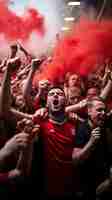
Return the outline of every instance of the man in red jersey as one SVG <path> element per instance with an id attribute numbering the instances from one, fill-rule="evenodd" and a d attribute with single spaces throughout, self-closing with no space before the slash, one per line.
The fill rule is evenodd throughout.
<path id="1" fill-rule="evenodd" d="M 44 194 L 46 199 L 50 198 L 51 199 L 59 199 L 59 198 L 63 199 L 71 197 L 73 193 L 73 182 L 72 159 L 72 153 L 74 145 L 75 129 L 74 124 L 68 121 L 65 112 L 65 108 L 66 100 L 65 95 L 63 90 L 59 88 L 54 88 L 49 91 L 47 99 L 48 113 L 48 118 L 40 121 L 35 117 L 34 118 L 35 123 L 40 125 L 40 137 L 42 140 L 43 145 L 42 147 L 44 154 L 43 153 L 44 163 L 41 167 L 44 168 Z M 6 72 L 4 76 L 3 86 L 2 86 L 0 102 L 0 108 L 1 114 L 4 118 L 12 116 L 18 120 L 20 117 L 14 110 L 12 114 L 11 104 L 10 77 L 12 73 L 14 64 L 15 60 L 12 61 L 9 61 Z M 35 175 L 30 179 L 35 178 L 30 182 L 32 186 L 34 182 L 34 187 L 36 187 L 36 192 L 38 189 L 38 181 L 40 187 L 41 178 L 37 178 L 35 183 L 36 171 L 38 174 L 38 167 L 40 163 L 40 160 L 33 159 L 35 163 L 34 162 L 35 167 L 37 161 L 37 169 L 30 171 Z M 40 151 L 36 148 L 34 153 L 40 155 Z M 25 116 L 22 112 L 23 119 Z M 29 192 L 27 188 L 27 193 Z M 29 185 L 27 184 L 26 188 Z M 25 191 L 25 186 L 24 189 Z"/>
<path id="2" fill-rule="evenodd" d="M 73 181 L 72 156 L 73 146 L 75 134 L 75 129 L 73 124 L 68 121 L 66 116 L 65 113 L 65 108 L 66 100 L 65 95 L 63 90 L 59 88 L 53 88 L 49 91 L 47 100 L 48 112 L 48 118 L 44 120 L 39 121 L 38 119 L 34 118 L 34 122 L 40 124 L 40 134 L 42 138 L 43 143 L 44 161 L 44 176 L 45 178 L 44 183 L 45 189 L 45 193 L 47 196 L 47 198 L 54 199 L 59 199 L 59 198 L 63 199 L 67 197 L 72 197 L 73 193 Z"/>

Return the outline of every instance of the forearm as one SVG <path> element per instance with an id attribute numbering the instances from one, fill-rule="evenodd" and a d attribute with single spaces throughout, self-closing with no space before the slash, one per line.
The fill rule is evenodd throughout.
<path id="1" fill-rule="evenodd" d="M 103 78 L 102 79 L 102 87 L 106 87 L 105 86 L 108 80 L 108 73 L 105 73 Z"/>
<path id="2" fill-rule="evenodd" d="M 19 158 L 17 164 L 16 169 L 18 169 L 21 173 L 23 176 L 28 176 L 30 174 L 32 165 L 32 160 L 33 148 L 33 144 L 30 144 L 27 148 L 20 152 Z"/>
<path id="3" fill-rule="evenodd" d="M 86 107 L 87 103 L 87 102 L 86 98 L 85 100 L 83 100 L 76 104 L 72 105 L 66 107 L 65 110 L 67 112 L 76 112 L 80 110 L 85 107 Z"/>
<path id="4" fill-rule="evenodd" d="M 79 110 L 80 110 L 80 104 L 78 103 L 79 104 L 67 106 L 65 109 L 66 112 L 75 112 Z"/>
<path id="5" fill-rule="evenodd" d="M 17 75 L 19 76 L 17 77 L 22 77 L 23 75 L 27 73 L 27 71 L 30 71 L 31 65 L 31 64 L 28 65 L 24 67 L 26 68 L 24 68 L 20 71 L 19 72 Z"/>
<path id="6" fill-rule="evenodd" d="M 31 71 L 30 71 L 27 79 L 23 87 L 23 96 L 26 102 L 29 104 L 30 101 L 31 103 L 32 96 L 31 98 L 32 86 L 32 80 L 35 72 L 31 69 Z"/>
<path id="7" fill-rule="evenodd" d="M 89 157 L 94 150 L 96 146 L 94 142 L 90 139 L 88 143 L 82 148 L 75 148 L 73 149 L 72 158 L 74 164 L 76 164 L 84 161 L 89 158 Z"/>
<path id="8" fill-rule="evenodd" d="M 0 66 L 0 70 L 1 69 L 6 66 L 7 62 L 7 59 L 4 59 L 1 64 Z"/>
<path id="9" fill-rule="evenodd" d="M 10 116 L 10 114 L 16 117 L 17 120 L 20 120 L 24 118 L 31 119 L 32 119 L 32 115 L 30 114 L 25 113 L 18 111 L 13 108 L 11 108 L 9 114 Z"/>
<path id="10" fill-rule="evenodd" d="M 6 147 L 4 146 L 0 151 L 0 169 L 3 169 L 1 168 L 5 165 L 7 158 L 13 153 L 9 151 L 8 151 Z"/>
<path id="11" fill-rule="evenodd" d="M 10 108 L 11 104 L 11 96 L 10 83 L 11 79 L 10 75 L 11 76 L 9 71 L 10 70 L 6 69 L 4 77 L 2 83 L 0 97 L 0 111 L 1 115 L 3 113 L 7 113 Z"/>
<path id="12" fill-rule="evenodd" d="M 28 55 L 30 55 L 26 49 L 22 46 L 21 45 L 21 50 L 27 58 Z"/>
<path id="13" fill-rule="evenodd" d="M 106 86 L 105 85 L 105 89 L 104 87 L 103 90 L 101 92 L 100 97 L 104 100 L 106 100 L 109 95 L 112 88 L 112 80 L 109 80 Z"/>
<path id="14" fill-rule="evenodd" d="M 99 185 L 96 189 L 96 195 L 98 196 L 102 194 L 104 193 L 102 192 L 109 191 L 107 190 L 111 187 L 110 186 L 112 187 L 112 179 L 108 178 L 106 180 Z"/>

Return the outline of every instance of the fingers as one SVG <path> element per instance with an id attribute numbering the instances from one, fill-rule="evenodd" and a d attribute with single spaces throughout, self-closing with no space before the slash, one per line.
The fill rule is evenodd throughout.
<path id="1" fill-rule="evenodd" d="M 5 153 L 6 151 L 8 155 L 9 153 L 9 155 L 16 152 L 16 151 L 26 148 L 27 146 L 30 142 L 30 136 L 28 134 L 24 133 L 21 133 L 17 134 L 11 138 L 11 139 L 7 141 L 4 147 L 5 151 Z"/>
<path id="2" fill-rule="evenodd" d="M 85 99 L 81 101 L 80 104 L 80 108 L 82 108 L 86 106 L 87 104 L 87 99 Z"/>
<path id="3" fill-rule="evenodd" d="M 15 134 L 15 139 L 17 144 L 19 148 L 26 148 L 27 145 L 30 144 L 31 140 L 30 142 L 30 135 L 29 135 L 26 133 L 21 133 L 16 135 Z"/>
<path id="4" fill-rule="evenodd" d="M 19 121 L 17 126 L 17 130 L 18 132 L 22 132 L 23 133 L 19 133 L 16 135 L 16 139 L 20 138 L 19 139 L 19 142 L 21 142 L 21 138 L 22 140 L 23 138 L 24 142 L 32 143 L 37 137 L 40 131 L 40 126 L 38 124 L 34 124 L 32 120 L 24 119 L 20 121 Z M 25 137 L 25 141 L 24 139 Z M 26 141 L 27 140 L 29 141 Z"/>
<path id="5" fill-rule="evenodd" d="M 14 137 L 17 139 L 22 138 L 28 138 L 30 136 L 28 134 L 23 132 L 23 133 L 16 134 Z"/>
<path id="6" fill-rule="evenodd" d="M 94 129 L 93 128 L 92 134 L 99 134 L 101 129 L 102 128 L 98 127 Z"/>
<path id="7" fill-rule="evenodd" d="M 32 120 L 29 120 L 25 118 L 23 119 L 17 123 L 17 131 L 20 132 L 24 130 L 24 132 L 29 133 L 31 131 L 33 124 Z"/>
<path id="8" fill-rule="evenodd" d="M 33 59 L 32 62 L 32 64 L 31 64 L 33 68 L 33 69 L 37 69 L 43 62 L 43 60 L 41 59 Z"/>
<path id="9" fill-rule="evenodd" d="M 35 125 L 35 126 L 32 130 L 30 137 L 31 141 L 36 138 L 37 138 L 38 134 L 39 136 L 40 129 L 40 125 Z"/>
<path id="10" fill-rule="evenodd" d="M 47 109 L 45 108 L 40 108 L 42 109 L 38 109 L 33 116 L 33 117 L 46 118 L 48 115 Z"/>
<path id="11" fill-rule="evenodd" d="M 8 60 L 8 64 L 13 64 L 17 61 L 21 59 L 18 57 L 14 57 L 16 58 L 12 58 Z"/>
<path id="12" fill-rule="evenodd" d="M 48 115 L 47 109 L 46 108 L 42 108 L 44 109 L 41 109 L 40 113 L 40 117 L 45 119 Z"/>
<path id="13" fill-rule="evenodd" d="M 94 129 L 93 130 L 91 136 L 91 138 L 94 140 L 92 141 L 96 141 L 100 139 L 101 137 L 101 129 L 102 128 L 98 127 Z"/>
<path id="14" fill-rule="evenodd" d="M 39 88 L 46 88 L 50 86 L 50 82 L 47 80 L 42 80 L 40 81 L 39 82 Z"/>

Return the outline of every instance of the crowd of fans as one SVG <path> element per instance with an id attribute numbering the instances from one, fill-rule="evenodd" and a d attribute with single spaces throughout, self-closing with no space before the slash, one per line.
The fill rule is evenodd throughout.
<path id="1" fill-rule="evenodd" d="M 65 75 L 65 80 L 55 85 L 48 80 L 40 80 L 36 88 L 32 85 L 35 72 L 42 70 L 40 64 L 52 61 L 48 58 L 37 59 L 32 56 L 19 44 L 14 44 L 10 46 L 10 55 L 1 62 L 0 69 L 0 193 L 4 199 L 16 198 L 18 197 L 23 198 L 24 194 L 26 198 L 30 197 L 33 199 L 56 199 L 97 200 L 111 199 L 112 167 L 112 110 L 112 99 L 111 95 L 112 87 L 112 73 L 111 64 L 108 60 L 94 72 L 90 74 L 85 78 L 69 72 Z M 21 50 L 26 58 L 24 63 L 18 55 L 18 50 Z"/>

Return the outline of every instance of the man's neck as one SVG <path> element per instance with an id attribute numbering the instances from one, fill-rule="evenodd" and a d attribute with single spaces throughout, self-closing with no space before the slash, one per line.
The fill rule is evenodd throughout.
<path id="1" fill-rule="evenodd" d="M 93 125 L 90 119 L 88 119 L 88 123 L 91 129 L 92 127 L 93 129 Z"/>
<path id="2" fill-rule="evenodd" d="M 91 129 L 93 129 L 99 126 L 95 124 L 94 124 L 90 118 L 88 121 L 88 123 Z"/>
<path id="3" fill-rule="evenodd" d="M 50 111 L 49 116 L 50 121 L 51 121 L 57 124 L 62 124 L 66 121 L 66 117 L 64 112 L 51 112 Z"/>

